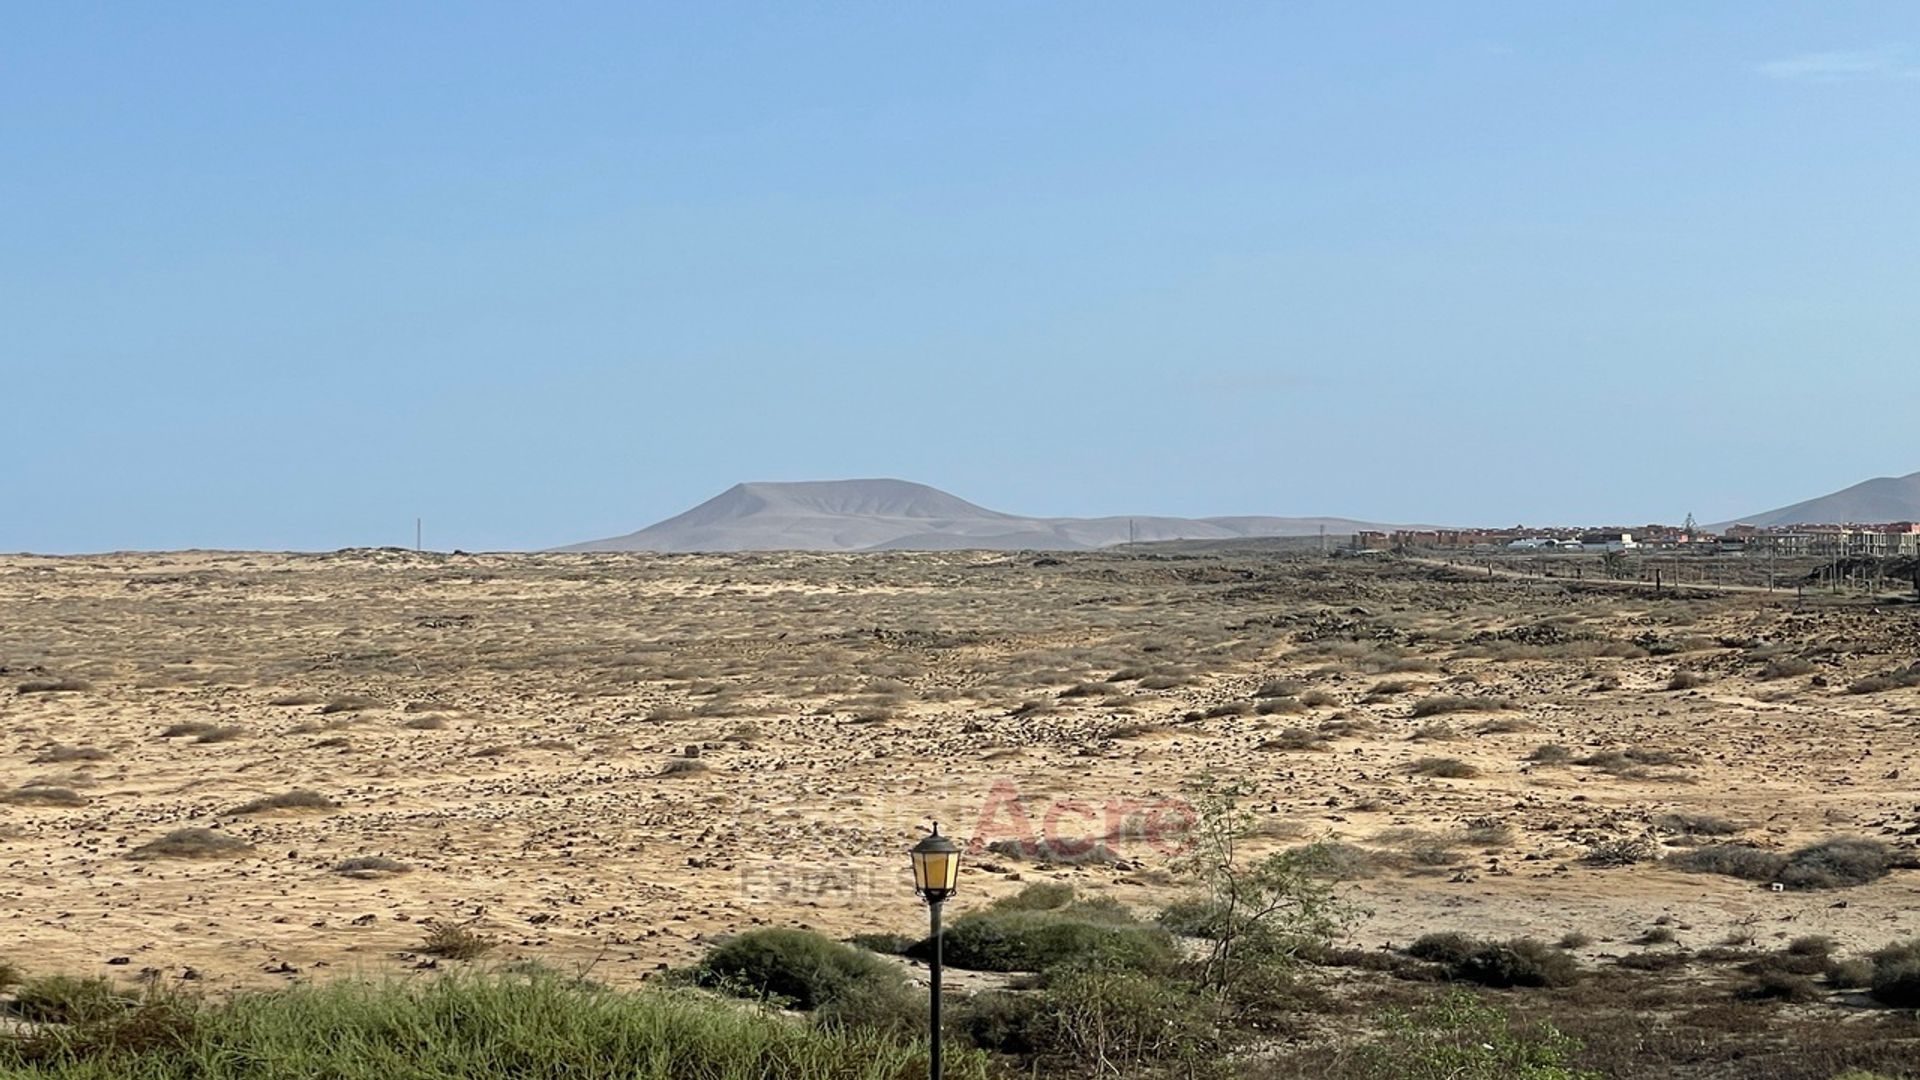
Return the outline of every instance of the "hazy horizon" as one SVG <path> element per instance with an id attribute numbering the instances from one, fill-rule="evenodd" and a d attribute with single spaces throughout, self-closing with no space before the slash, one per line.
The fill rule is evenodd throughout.
<path id="1" fill-rule="evenodd" d="M 436 549 L 537 549 L 634 531 L 745 481 L 901 477 L 1007 513 L 1319 516 L 1474 525 L 1722 521 L 1920 467 L 1901 405 L 1920 398 L 1910 301 L 1920 166 L 1920 9 L 1890 3 L 1576 10 L 1481 4 L 1288 5 L 796 9 L 769 5 L 644 10 L 592 2 L 567 9 L 270 9 L 236 5 L 16 9 L 0 16 L 0 283 L 0 551 L 411 546 L 416 516 Z"/>

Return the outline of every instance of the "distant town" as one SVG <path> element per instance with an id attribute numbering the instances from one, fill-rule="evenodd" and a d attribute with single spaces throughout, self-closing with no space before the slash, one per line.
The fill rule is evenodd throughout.
<path id="1" fill-rule="evenodd" d="M 1900 522 L 1884 524 L 1807 524 L 1773 527 L 1736 524 L 1715 532 L 1689 523 L 1678 526 L 1652 524 L 1635 527 L 1517 527 L 1502 529 L 1463 529 L 1363 531 L 1356 535 L 1357 551 L 1402 552 L 1424 550 L 1489 553 L 1496 551 L 1547 553 L 1561 550 L 1594 553 L 1661 551 L 1801 557 L 1875 558 L 1920 557 L 1920 522 Z"/>

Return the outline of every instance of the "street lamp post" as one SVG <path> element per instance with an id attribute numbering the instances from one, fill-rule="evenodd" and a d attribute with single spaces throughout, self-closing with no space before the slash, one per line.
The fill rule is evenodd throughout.
<path id="1" fill-rule="evenodd" d="M 960 849 L 950 838 L 939 835 L 937 822 L 930 833 L 910 850 L 916 891 L 928 904 L 933 947 L 930 969 L 930 1058 L 929 1080 L 942 1080 L 941 1044 L 941 986 L 943 945 L 941 922 L 942 904 L 956 891 Z"/>

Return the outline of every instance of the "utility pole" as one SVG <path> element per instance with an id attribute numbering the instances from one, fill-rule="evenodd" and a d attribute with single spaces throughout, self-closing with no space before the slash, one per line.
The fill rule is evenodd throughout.
<path id="1" fill-rule="evenodd" d="M 423 519 L 416 517 L 416 551 L 417 553 L 423 550 Z"/>

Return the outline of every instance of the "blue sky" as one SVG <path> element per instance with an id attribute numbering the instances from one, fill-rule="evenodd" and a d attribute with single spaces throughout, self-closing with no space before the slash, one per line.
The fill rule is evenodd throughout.
<path id="1" fill-rule="evenodd" d="M 742 481 L 898 475 L 998 508 L 1025 513 L 1315 514 L 1469 523 L 1719 520 L 1919 467 L 1920 8 L 1909 4 L 581 4 L 12 4 L 0 28 L 0 551 L 410 544 L 416 515 L 439 548 L 538 547 L 630 531 Z"/>

